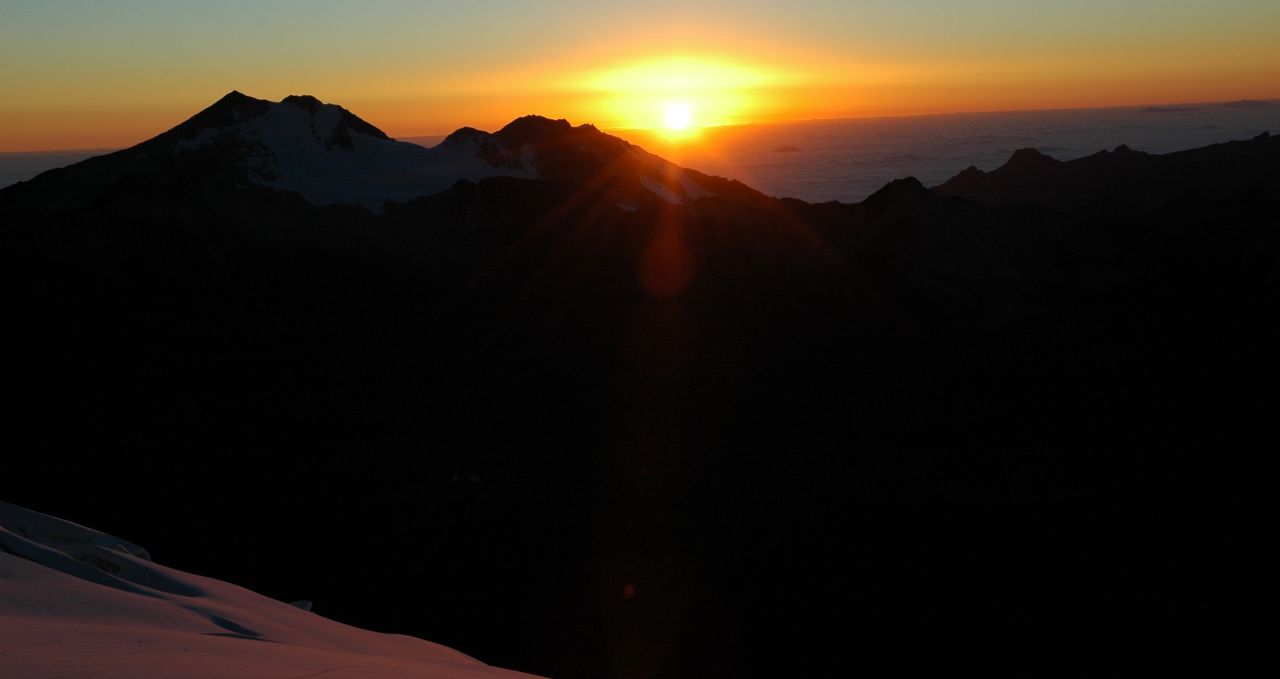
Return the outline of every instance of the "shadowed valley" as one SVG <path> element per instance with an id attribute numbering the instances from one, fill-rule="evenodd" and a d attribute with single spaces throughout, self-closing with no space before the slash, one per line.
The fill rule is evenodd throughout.
<path id="1" fill-rule="evenodd" d="M 6 422 L 23 452 L 6 465 L 6 498 L 21 505 L 90 510 L 105 531 L 128 525 L 130 540 L 284 600 L 307 598 L 341 621 L 429 638 L 501 666 L 558 677 L 786 676 L 799 647 L 812 669 L 840 667 L 851 644 L 869 650 L 976 625 L 1025 648 L 1086 625 L 1102 634 L 1138 629 L 1173 639 L 1230 632 L 1247 598 L 1234 574 L 1258 528 L 1234 503 L 1259 498 L 1250 481 L 1258 442 L 1270 439 L 1278 338 L 1271 317 L 1280 293 L 1280 138 L 1266 136 L 1158 157 L 1123 148 L 1064 163 L 1026 149 L 989 174 L 971 168 L 932 190 L 909 178 L 892 182 L 860 204 L 805 204 L 675 165 L 594 128 L 529 115 L 492 134 L 464 127 L 432 150 L 394 141 L 350 112 L 305 96 L 270 103 L 235 93 L 151 141 L 0 189 L 0 269 L 12 359 Z M 368 550 L 393 552 L 376 578 L 348 578 Z M 185 535 L 198 532 L 226 545 L 216 563 Z M 172 481 L 193 474 L 206 493 Z"/>

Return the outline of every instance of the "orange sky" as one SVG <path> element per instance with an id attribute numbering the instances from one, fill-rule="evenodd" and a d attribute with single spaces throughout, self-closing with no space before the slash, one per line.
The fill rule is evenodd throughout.
<path id="1" fill-rule="evenodd" d="M 1133 105 L 1280 97 L 1280 4 L 1271 0 L 1222 0 L 1214 4 L 1179 0 L 1128 0 L 1123 8 L 1095 0 L 1062 0 L 1052 4 L 1002 0 L 922 0 L 907 7 L 879 2 L 802 0 L 678 3 L 661 0 L 626 7 L 476 0 L 464 7 L 422 2 L 199 3 L 144 1 L 51 3 L 0 0 L 0 151 L 120 147 L 141 141 L 180 122 L 232 89 L 270 100 L 301 92 L 344 105 L 395 137 L 446 133 L 464 124 L 492 130 L 519 115 L 535 113 L 611 128 L 657 127 L 672 101 L 687 109 L 694 125 L 965 111 Z"/>

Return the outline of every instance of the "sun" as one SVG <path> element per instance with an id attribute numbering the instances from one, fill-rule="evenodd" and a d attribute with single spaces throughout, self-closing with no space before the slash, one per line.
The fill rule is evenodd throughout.
<path id="1" fill-rule="evenodd" d="M 767 93 L 784 81 L 784 76 L 773 67 L 728 60 L 719 56 L 673 55 L 617 63 L 570 77 L 566 84 L 567 89 L 583 92 L 599 111 L 592 116 L 609 127 L 655 131 L 670 139 L 694 139 L 706 128 L 745 122 L 764 106 Z"/>
<path id="2" fill-rule="evenodd" d="M 665 104 L 664 109 L 664 120 L 666 128 L 671 131 L 678 132 L 684 131 L 688 129 L 692 122 L 692 112 L 688 103 L 684 101 L 672 101 Z"/>

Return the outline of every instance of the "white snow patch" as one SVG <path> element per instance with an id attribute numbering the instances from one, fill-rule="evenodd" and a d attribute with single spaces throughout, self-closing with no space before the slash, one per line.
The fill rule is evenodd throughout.
<path id="1" fill-rule="evenodd" d="M 152 564 L 145 550 L 115 537 L 0 501 L 0 673 L 5 677 L 90 676 L 102 679 L 153 678 L 159 679 L 237 677 L 251 679 L 292 676 L 361 677 L 421 677 L 439 679 L 517 679 L 531 676 L 491 667 L 450 648 L 408 636 L 380 634 L 351 627 L 224 582 Z"/>
<path id="2" fill-rule="evenodd" d="M 674 205 L 685 205 L 685 200 L 668 186 L 647 177 L 640 177 L 640 180 L 644 187 L 656 195 L 664 201 Z"/>
<path id="3" fill-rule="evenodd" d="M 297 192 L 316 205 L 357 204 L 379 213 L 387 201 L 401 202 L 446 190 L 460 180 L 477 181 L 486 177 L 505 176 L 537 178 L 531 162 L 522 168 L 496 167 L 478 156 L 479 142 L 429 148 L 409 143 L 376 138 L 348 128 L 353 149 L 327 144 L 343 112 L 335 105 L 324 105 L 314 114 L 302 107 L 283 102 L 270 104 L 266 114 L 225 127 L 204 129 L 194 140 L 179 143 L 179 148 L 197 148 L 214 144 L 223 136 L 235 137 L 253 147 L 247 161 L 253 181 L 270 188 Z"/>

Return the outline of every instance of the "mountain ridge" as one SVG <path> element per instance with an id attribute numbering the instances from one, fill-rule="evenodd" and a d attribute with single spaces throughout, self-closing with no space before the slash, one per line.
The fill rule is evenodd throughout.
<path id="1" fill-rule="evenodd" d="M 298 193 L 316 205 L 355 204 L 380 213 L 387 202 L 401 202 L 443 191 L 460 180 L 476 181 L 493 175 L 576 182 L 591 180 L 619 186 L 620 202 L 635 204 L 634 186 L 648 186 L 650 192 L 667 201 L 681 202 L 714 192 L 703 184 L 741 191 L 741 185 L 679 167 L 588 124 L 574 127 L 566 120 L 530 115 L 517 118 L 493 133 L 463 126 L 432 149 L 397 141 L 341 106 L 325 103 L 310 95 L 292 95 L 273 103 L 232 91 L 179 125 L 130 148 L 53 171 L 53 176 L 74 175 L 83 186 L 76 193 L 85 201 L 122 176 L 143 174 L 159 178 L 204 174 L 200 180 L 224 186 L 250 184 Z M 40 184 L 50 181 L 42 176 L 4 189 L 12 195 L 38 195 Z M 48 196 L 49 203 L 63 204 L 68 195 Z"/>
<path id="2" fill-rule="evenodd" d="M 962 197 L 979 202 L 997 205 L 1037 204 L 1065 210 L 1080 208 L 1097 201 L 1113 198 L 1129 201 L 1140 207 L 1155 208 L 1182 193 L 1197 192 L 1208 198 L 1220 198 L 1248 189 L 1258 189 L 1275 194 L 1280 193 L 1280 172 L 1276 160 L 1280 155 L 1280 139 L 1264 132 L 1249 140 L 1230 141 L 1199 148 L 1157 155 L 1136 151 L 1125 145 L 1068 161 L 1059 161 L 1034 149 L 1020 149 L 1001 167 L 987 173 L 972 166 L 932 189 L 942 195 Z"/>
<path id="3" fill-rule="evenodd" d="M 191 169 L 182 162 L 152 162 L 156 156 L 213 147 L 212 163 L 223 165 L 224 184 L 253 183 L 298 193 L 319 205 L 349 203 L 380 212 L 387 200 L 401 202 L 445 190 L 458 180 L 475 181 L 491 175 L 579 182 L 609 174 L 615 183 L 623 173 L 645 178 L 654 193 L 668 201 L 686 201 L 717 191 L 742 191 L 744 185 L 675 166 L 589 124 L 573 126 L 566 120 L 533 115 L 517 117 L 494 133 L 461 126 L 431 149 L 393 140 L 381 130 L 338 104 L 327 104 L 312 95 L 290 95 L 275 103 L 232 91 L 176 126 L 129 148 L 49 172 L 74 174 L 84 187 L 69 194 L 87 197 L 101 191 L 105 184 L 127 175 L 188 175 Z M 1201 191 L 1212 198 L 1241 185 L 1275 191 L 1280 181 L 1271 162 L 1279 145 L 1267 132 L 1255 138 L 1155 156 L 1122 146 L 1070 161 L 1059 161 L 1033 148 L 1017 149 L 1003 166 L 989 172 L 971 166 L 931 190 L 939 194 L 1001 205 L 1038 204 L 1060 209 L 1074 209 L 1105 198 L 1127 200 L 1150 209 L 1184 191 Z M 245 135 L 237 130 L 269 116 L 283 105 L 307 114 L 267 133 Z M 315 144 L 341 158 L 322 171 L 313 171 L 329 154 L 305 148 L 308 131 Z M 1230 177 L 1212 169 L 1230 162 L 1236 165 Z M 16 188 L 40 178 L 6 187 L 19 192 L 33 190 Z M 630 205 L 636 200 L 623 195 L 619 202 Z M 65 195 L 50 201 L 62 203 Z"/>

